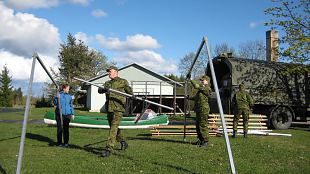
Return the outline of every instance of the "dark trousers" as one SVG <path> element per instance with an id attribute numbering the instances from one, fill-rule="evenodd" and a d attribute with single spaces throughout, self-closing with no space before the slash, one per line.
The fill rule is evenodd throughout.
<path id="1" fill-rule="evenodd" d="M 64 144 L 68 144 L 69 140 L 69 127 L 70 119 L 66 116 L 64 114 L 63 119 L 63 127 L 61 126 L 61 122 L 60 115 L 58 114 L 56 114 L 57 130 L 57 143 L 58 145 L 63 144 L 62 141 L 63 143 L 64 141 Z M 63 141 L 62 140 L 63 137 Z"/>

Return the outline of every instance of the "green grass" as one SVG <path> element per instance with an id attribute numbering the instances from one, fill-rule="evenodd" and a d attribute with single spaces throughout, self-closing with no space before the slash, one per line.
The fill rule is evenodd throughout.
<path id="1" fill-rule="evenodd" d="M 56 139 L 56 128 L 50 126 L 39 124 L 28 124 L 23 158 L 22 173 L 230 173 L 230 167 L 226 149 L 225 142 L 223 137 L 210 137 L 210 143 L 214 145 L 205 150 L 190 143 L 196 141 L 196 137 L 188 137 L 184 143 L 182 137 L 152 137 L 149 130 L 124 130 L 123 132 L 129 143 L 129 149 L 125 151 L 116 150 L 114 155 L 108 158 L 101 158 L 100 154 L 105 146 L 108 130 L 100 129 L 70 128 L 70 140 L 71 148 L 67 149 L 54 146 Z M 246 173 L 282 173 L 310 173 L 310 134 L 309 130 L 298 130 L 291 129 L 273 132 L 290 133 L 293 137 L 273 136 L 257 136 L 251 135 L 246 139 L 238 136 L 236 139 L 230 139 L 236 170 L 239 174 Z M 0 173 L 15 173 L 16 169 L 22 123 L 0 123 Z M 11 118 L 18 119 L 23 116 L 23 112 L 16 112 L 14 113 L 0 113 L 0 120 Z M 45 109 L 33 109 L 29 118 L 32 119 L 42 119 Z"/>

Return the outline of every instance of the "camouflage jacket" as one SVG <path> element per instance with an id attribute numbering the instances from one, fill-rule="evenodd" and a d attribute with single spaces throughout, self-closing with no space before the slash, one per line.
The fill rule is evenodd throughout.
<path id="1" fill-rule="evenodd" d="M 235 109 L 249 109 L 253 106 L 254 102 L 254 101 L 251 95 L 247 92 L 243 90 L 240 90 L 236 92 L 233 98 L 233 102 Z"/>
<path id="2" fill-rule="evenodd" d="M 123 96 L 115 93 L 109 92 L 107 92 L 106 95 L 106 104 L 105 104 L 107 112 L 113 112 L 117 111 L 120 112 L 124 112 L 125 110 L 126 101 L 126 97 Z M 115 77 L 117 78 L 112 79 L 104 83 L 105 88 L 109 88 L 112 89 L 129 94 L 133 94 L 132 89 L 129 85 L 128 81 L 119 77 Z"/>
<path id="3" fill-rule="evenodd" d="M 200 112 L 209 111 L 209 107 L 208 98 L 209 97 L 211 93 L 211 89 L 210 86 L 204 86 L 200 84 L 193 80 L 191 80 L 191 84 L 192 83 L 194 88 L 197 89 L 197 92 L 193 98 L 190 99 L 193 99 L 195 102 L 195 110 L 196 112 Z"/>

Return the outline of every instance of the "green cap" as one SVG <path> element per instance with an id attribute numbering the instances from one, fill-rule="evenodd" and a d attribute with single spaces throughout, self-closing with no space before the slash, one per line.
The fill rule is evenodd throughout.
<path id="1" fill-rule="evenodd" d="M 114 70 L 118 71 L 118 68 L 115 66 L 111 66 L 106 70 L 107 72 L 111 69 L 115 69 Z"/>
<path id="2" fill-rule="evenodd" d="M 205 80 L 210 81 L 210 77 L 206 75 L 204 75 L 200 77 L 199 80 Z"/>

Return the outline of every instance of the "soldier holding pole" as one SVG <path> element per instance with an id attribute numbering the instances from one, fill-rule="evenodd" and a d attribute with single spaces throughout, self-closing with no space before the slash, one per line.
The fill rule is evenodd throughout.
<path id="1" fill-rule="evenodd" d="M 196 144 L 201 146 L 199 147 L 208 147 L 209 132 L 208 127 L 208 120 L 210 108 L 209 106 L 208 99 L 211 93 L 210 81 L 210 77 L 206 75 L 204 75 L 198 80 L 200 80 L 200 84 L 193 80 L 191 80 L 191 83 L 195 89 L 197 89 L 196 95 L 189 99 L 193 99 L 195 102 L 196 122 L 196 129 L 198 140 Z"/>
<path id="2" fill-rule="evenodd" d="M 110 128 L 109 134 L 105 149 L 102 153 L 102 157 L 107 157 L 111 155 L 113 151 L 115 145 L 115 141 L 120 142 L 122 150 L 126 150 L 128 147 L 128 145 L 121 135 L 121 131 L 119 128 L 120 122 L 122 118 L 125 111 L 126 97 L 118 94 L 107 91 L 107 89 L 112 89 L 129 94 L 133 95 L 132 89 L 129 85 L 128 81 L 119 77 L 118 76 L 118 68 L 114 66 L 110 66 L 107 70 L 110 80 L 106 82 L 105 81 L 104 87 L 106 88 L 99 88 L 98 91 L 100 93 L 106 93 L 106 101 L 105 106 L 108 113 L 108 115 L 107 115 Z"/>

